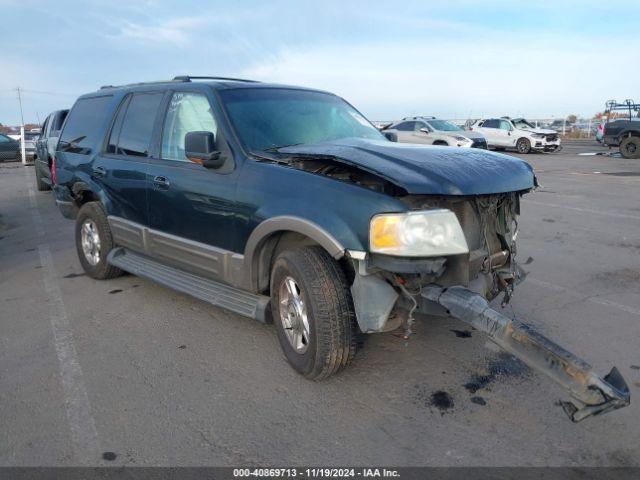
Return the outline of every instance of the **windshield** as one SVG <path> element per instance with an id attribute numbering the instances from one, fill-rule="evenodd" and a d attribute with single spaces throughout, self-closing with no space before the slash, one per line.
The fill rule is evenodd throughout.
<path id="1" fill-rule="evenodd" d="M 513 122 L 515 128 L 535 128 L 533 125 L 524 119 L 520 118 L 522 119 L 514 119 Z"/>
<path id="2" fill-rule="evenodd" d="M 462 131 L 463 129 L 451 122 L 444 120 L 429 120 L 428 124 L 434 129 L 440 131 Z"/>
<path id="3" fill-rule="evenodd" d="M 319 92 L 289 89 L 261 88 L 244 88 L 220 91 L 220 96 L 238 136 L 248 151 L 262 151 L 290 145 L 309 144 L 351 137 L 381 140 L 386 138 L 357 111 L 343 100 L 336 96 Z"/>

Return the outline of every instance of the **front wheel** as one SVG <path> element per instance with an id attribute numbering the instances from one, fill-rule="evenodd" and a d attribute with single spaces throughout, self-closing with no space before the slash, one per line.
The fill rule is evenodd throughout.
<path id="1" fill-rule="evenodd" d="M 620 143 L 620 151 L 623 157 L 629 159 L 635 159 L 640 158 L 640 137 L 631 136 L 623 139 Z"/>
<path id="2" fill-rule="evenodd" d="M 107 263 L 107 255 L 114 247 L 112 236 L 106 215 L 99 202 L 88 202 L 81 207 L 76 218 L 75 238 L 76 248 L 81 265 L 88 276 L 99 280 L 114 278 L 121 275 L 123 271 Z"/>
<path id="3" fill-rule="evenodd" d="M 351 362 L 356 352 L 358 333 L 350 290 L 344 274 L 337 262 L 321 247 L 304 247 L 282 252 L 275 261 L 271 275 L 271 296 L 272 310 L 279 341 L 286 358 L 293 368 L 308 379 L 321 380 L 339 372 Z"/>
<path id="4" fill-rule="evenodd" d="M 531 145 L 530 141 L 526 138 L 521 138 L 517 141 L 516 146 L 518 153 L 525 154 L 529 153 L 531 150 Z"/>

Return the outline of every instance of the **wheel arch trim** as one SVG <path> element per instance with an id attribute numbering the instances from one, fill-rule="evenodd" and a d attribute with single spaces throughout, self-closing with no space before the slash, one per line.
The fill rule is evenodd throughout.
<path id="1" fill-rule="evenodd" d="M 245 267 L 247 276 L 245 281 L 253 290 L 258 288 L 258 283 L 260 252 L 265 242 L 276 232 L 292 232 L 301 234 L 313 240 L 323 248 L 337 261 L 345 255 L 346 248 L 330 233 L 320 225 L 300 217 L 284 215 L 270 218 L 260 223 L 251 233 L 245 247 L 244 254 Z"/>

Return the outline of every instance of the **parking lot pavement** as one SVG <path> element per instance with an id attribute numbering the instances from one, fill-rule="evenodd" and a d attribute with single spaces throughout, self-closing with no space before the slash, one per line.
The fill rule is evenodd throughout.
<path id="1" fill-rule="evenodd" d="M 83 275 L 75 253 L 72 222 L 61 218 L 49 193 L 35 192 L 34 169 L 16 164 L 0 165 L 0 465 L 70 465 L 79 463 L 121 465 L 436 465 L 640 465 L 640 410 L 634 396 L 640 392 L 640 161 L 576 154 L 605 150 L 594 143 L 568 144 L 561 153 L 523 156 L 535 167 L 541 188 L 522 202 L 518 256 L 530 275 L 517 291 L 509 310 L 592 364 L 602 375 L 616 364 L 631 387 L 631 407 L 573 425 L 555 403 L 565 392 L 510 357 L 488 348 L 485 337 L 453 320 L 423 319 L 417 326 L 417 334 L 407 343 L 392 334 L 370 336 L 350 369 L 324 383 L 307 382 L 288 367 L 280 351 L 274 329 L 226 312 L 131 275 L 108 281 L 94 281 Z"/>

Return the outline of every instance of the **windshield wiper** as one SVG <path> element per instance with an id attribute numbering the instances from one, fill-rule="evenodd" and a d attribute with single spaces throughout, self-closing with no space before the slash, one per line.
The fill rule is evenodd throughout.
<path id="1" fill-rule="evenodd" d="M 259 152 L 253 151 L 248 152 L 258 160 L 261 161 L 273 162 L 275 163 L 286 164 L 290 163 L 291 159 L 290 157 L 286 157 L 268 156 L 262 154 L 262 152 L 267 152 L 267 150 L 257 151 Z"/>
<path id="2" fill-rule="evenodd" d="M 304 142 L 300 142 L 298 143 L 297 143 L 286 145 L 270 147 L 264 149 L 261 151 L 268 152 L 274 152 L 278 153 L 279 150 L 284 148 L 296 146 L 304 144 L 302 143 Z"/>

